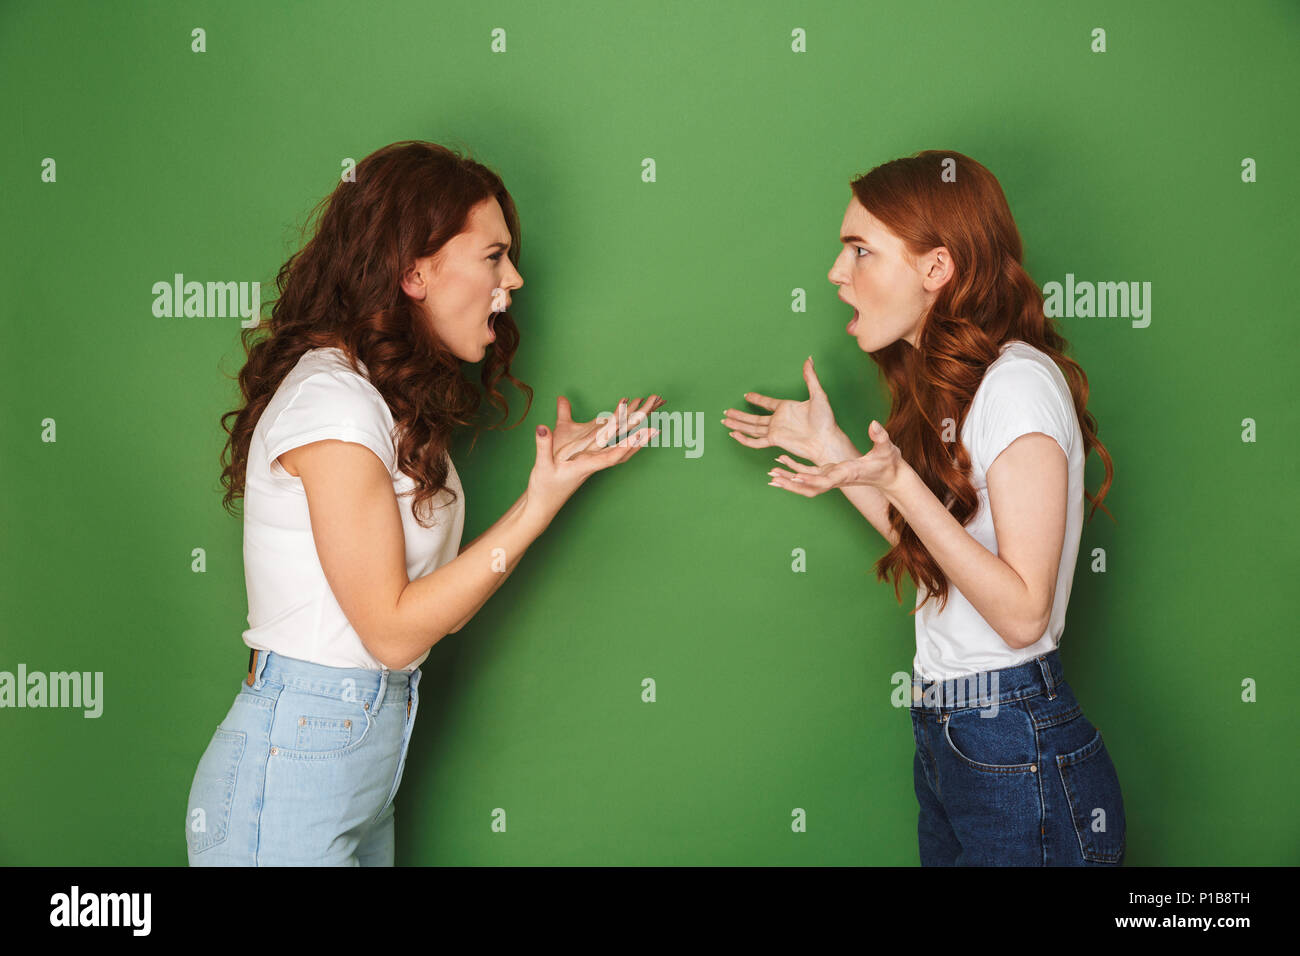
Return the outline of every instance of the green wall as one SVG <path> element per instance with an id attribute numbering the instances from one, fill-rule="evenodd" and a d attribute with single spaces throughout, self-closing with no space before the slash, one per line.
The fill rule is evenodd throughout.
<path id="1" fill-rule="evenodd" d="M 890 694 L 914 655 L 911 589 L 900 606 L 870 572 L 885 542 L 838 493 L 809 500 L 766 485 L 773 456 L 732 442 L 717 419 L 748 390 L 805 398 L 799 363 L 811 353 L 842 425 L 865 451 L 867 422 L 889 412 L 874 366 L 843 331 L 849 315 L 828 279 L 852 175 L 923 148 L 956 148 L 991 168 L 1009 197 L 1034 279 L 1151 282 L 1152 320 L 1064 317 L 1059 324 L 1090 378 L 1090 407 L 1117 468 L 1106 506 L 1085 528 L 1062 647 L 1065 672 L 1112 754 L 1125 792 L 1129 865 L 1300 863 L 1294 748 L 1296 509 L 1296 125 L 1298 6 L 1285 3 L 1008 3 L 429 4 L 24 3 L 0 8 L 3 362 L 0 670 L 102 672 L 104 713 L 94 720 L 73 709 L 0 709 L 0 863 L 73 865 L 185 864 L 184 809 L 195 765 L 247 667 L 241 524 L 221 509 L 219 416 L 237 404 L 239 318 L 155 318 L 151 288 L 159 280 L 260 281 L 265 302 L 307 210 L 337 182 L 342 160 L 409 137 L 465 148 L 501 173 L 521 210 L 524 287 L 513 296 L 523 340 L 515 371 L 538 392 L 526 425 L 455 452 L 468 503 L 465 541 L 489 526 L 526 487 L 536 423 L 552 423 L 558 393 L 583 417 L 652 391 L 707 423 L 702 456 L 655 447 L 587 483 L 478 617 L 432 650 L 397 810 L 398 864 L 917 864 L 910 723 Z M 807 312 L 791 312 L 792 289 L 807 289 Z M 807 833 L 791 832 L 793 808 L 807 810 Z M 806 549 L 807 572 L 791 572 L 792 549 Z M 1103 470 L 1094 454 L 1086 483 L 1095 493 Z M 191 52 L 193 28 L 206 30 L 206 53 Z M 496 807 L 507 810 L 507 833 L 490 829 Z M 506 30 L 506 53 L 491 52 L 493 29 Z M 644 678 L 656 680 L 657 702 L 641 702 Z M 57 161 L 57 182 L 42 182 L 44 158 Z"/>

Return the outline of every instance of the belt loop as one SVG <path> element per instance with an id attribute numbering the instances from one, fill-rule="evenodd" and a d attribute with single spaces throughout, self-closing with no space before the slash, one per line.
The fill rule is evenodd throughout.
<path id="1" fill-rule="evenodd" d="M 414 697 L 416 696 L 418 684 L 421 676 L 421 672 L 418 667 L 408 674 L 408 690 L 407 713 L 408 718 L 409 718 Z"/>
<path id="2" fill-rule="evenodd" d="M 1047 692 L 1047 696 L 1049 700 L 1055 698 L 1055 682 L 1045 655 L 1038 658 L 1037 659 Z"/>
<path id="3" fill-rule="evenodd" d="M 374 703 L 371 708 L 371 715 L 377 714 L 381 709 L 386 696 L 386 691 L 388 680 L 389 670 L 381 665 L 379 682 Z"/>
<path id="4" fill-rule="evenodd" d="M 248 686 L 260 689 L 264 683 L 263 675 L 271 652 L 258 649 L 250 649 L 249 672 L 245 681 Z"/>

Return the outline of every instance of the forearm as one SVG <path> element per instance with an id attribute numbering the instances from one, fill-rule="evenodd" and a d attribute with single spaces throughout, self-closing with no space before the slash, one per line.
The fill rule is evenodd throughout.
<path id="1" fill-rule="evenodd" d="M 526 493 L 490 528 L 479 536 L 454 559 L 429 574 L 408 582 L 399 595 L 391 619 L 392 625 L 383 638 L 384 657 L 402 668 L 477 612 L 500 585 L 526 550 L 545 529 L 548 523 L 526 508 Z M 499 571 L 503 560 L 507 562 L 507 571 Z"/>
<path id="2" fill-rule="evenodd" d="M 868 521 L 892 546 L 897 544 L 898 536 L 891 527 L 888 514 L 889 500 L 878 488 L 865 485 L 842 486 L 842 493 Z M 837 434 L 825 445 L 820 457 L 812 459 L 817 466 L 862 457 L 860 453 L 844 432 L 837 430 Z"/>
<path id="3" fill-rule="evenodd" d="M 522 551 L 512 557 L 507 554 L 503 558 L 493 557 L 494 581 L 491 589 L 464 618 L 457 623 L 448 633 L 456 633 L 476 615 L 510 575 L 518 564 L 522 556 Z"/>
<path id="4" fill-rule="evenodd" d="M 884 497 L 898 509 L 947 578 L 1011 648 L 1027 647 L 1041 636 L 1041 618 L 1028 587 L 1015 570 L 977 541 L 944 506 L 910 466 L 903 464 L 894 483 L 883 490 Z"/>

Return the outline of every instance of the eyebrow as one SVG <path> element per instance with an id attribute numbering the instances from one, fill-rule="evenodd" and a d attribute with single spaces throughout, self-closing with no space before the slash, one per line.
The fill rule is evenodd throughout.
<path id="1" fill-rule="evenodd" d="M 497 241 L 492 243 L 485 247 L 485 249 L 491 249 L 499 247 L 506 250 L 509 246 L 509 244 L 505 242 Z"/>
<path id="2" fill-rule="evenodd" d="M 868 245 L 872 245 L 867 240 L 855 235 L 849 235 L 845 236 L 841 236 L 841 243 L 858 242 Z"/>

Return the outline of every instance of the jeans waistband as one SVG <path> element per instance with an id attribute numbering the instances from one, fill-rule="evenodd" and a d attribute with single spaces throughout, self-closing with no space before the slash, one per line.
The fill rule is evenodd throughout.
<path id="1" fill-rule="evenodd" d="M 928 679 L 912 671 L 912 706 L 934 711 L 946 711 L 988 706 L 995 702 L 1001 703 L 1041 695 L 1054 699 L 1064 679 L 1058 650 L 1054 650 L 1018 666 L 978 672 L 944 680 Z"/>
<path id="2" fill-rule="evenodd" d="M 421 675 L 419 668 L 412 671 L 375 670 L 360 668 L 341 668 L 302 660 L 263 650 L 257 650 L 251 688 L 258 691 L 268 682 L 308 693 L 365 703 L 405 701 L 418 685 Z"/>

